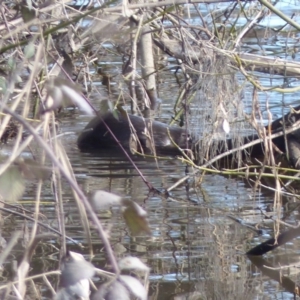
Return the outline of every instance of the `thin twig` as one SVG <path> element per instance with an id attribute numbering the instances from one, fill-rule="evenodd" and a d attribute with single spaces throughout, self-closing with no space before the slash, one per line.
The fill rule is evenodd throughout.
<path id="1" fill-rule="evenodd" d="M 112 266 L 114 273 L 119 274 L 119 268 L 115 257 L 109 241 L 100 221 L 99 221 L 88 200 L 80 188 L 75 180 L 69 176 L 68 172 L 64 169 L 59 161 L 56 157 L 52 150 L 48 145 L 43 139 L 43 138 L 38 135 L 28 122 L 26 122 L 23 118 L 6 106 L 6 105 L 2 104 L 3 111 L 9 114 L 16 120 L 19 122 L 30 132 L 45 151 L 52 161 L 55 166 L 59 169 L 61 173 L 66 179 L 69 183 L 71 187 L 78 195 L 78 196 L 83 203 L 86 209 L 89 214 L 91 219 L 95 226 L 99 236 L 104 244 L 105 249 Z"/>

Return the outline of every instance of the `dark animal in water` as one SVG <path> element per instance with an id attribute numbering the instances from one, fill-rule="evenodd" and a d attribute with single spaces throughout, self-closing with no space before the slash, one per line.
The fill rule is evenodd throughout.
<path id="1" fill-rule="evenodd" d="M 89 123 L 81 134 L 78 139 L 78 148 L 83 151 L 93 152 L 109 148 L 119 148 L 118 142 L 115 139 L 116 138 L 124 148 L 132 150 L 143 151 L 147 153 L 151 152 L 168 154 L 172 155 L 181 153 L 176 145 L 183 149 L 190 148 L 191 146 L 191 140 L 185 129 L 173 126 L 169 126 L 160 122 L 124 113 L 118 113 L 116 118 L 112 113 L 108 113 L 103 116 L 97 116 L 93 119 Z M 108 127 L 115 137 L 109 132 Z"/>
<path id="2" fill-rule="evenodd" d="M 132 149 L 132 144 L 136 144 L 133 148 L 139 151 L 162 153 L 170 155 L 182 154 L 176 145 L 183 149 L 190 149 L 195 150 L 190 136 L 184 128 L 167 125 L 163 123 L 124 113 L 118 113 L 117 119 L 111 112 L 103 116 L 97 116 L 89 123 L 81 134 L 78 139 L 78 146 L 81 151 L 96 152 L 102 149 L 113 148 L 119 148 L 118 144 L 105 125 L 106 124 L 110 129 L 122 146 L 128 149 Z M 300 129 L 298 129 L 288 134 L 279 136 L 272 139 L 272 143 L 281 151 L 287 155 L 292 165 L 297 168 L 300 168 Z M 266 127 L 266 130 L 271 129 L 271 134 L 279 132 L 283 130 L 283 124 L 286 131 L 295 123 L 300 120 L 300 106 L 298 106 L 282 118 L 275 120 L 271 125 Z M 249 157 L 257 157 L 264 154 L 264 147 L 263 143 L 259 143 L 248 149 Z M 233 144 L 231 140 L 227 140 L 225 148 L 224 141 L 220 141 L 219 153 L 229 150 L 233 148 Z M 244 144 L 259 139 L 258 135 L 252 135 L 244 138 Z"/>

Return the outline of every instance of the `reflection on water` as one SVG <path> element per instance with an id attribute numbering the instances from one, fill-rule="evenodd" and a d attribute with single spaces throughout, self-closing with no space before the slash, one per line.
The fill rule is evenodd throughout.
<path id="1" fill-rule="evenodd" d="M 263 218 L 259 210 L 254 211 L 252 206 L 259 206 L 263 209 L 266 198 L 259 194 L 258 202 L 252 199 L 251 189 L 240 180 L 211 175 L 205 176 L 200 187 L 191 190 L 191 194 L 187 195 L 186 188 L 182 186 L 173 191 L 171 197 L 167 199 L 158 195 L 149 194 L 146 186 L 129 163 L 122 157 L 107 157 L 103 156 L 95 158 L 88 154 L 74 154 L 73 158 L 75 167 L 75 174 L 79 169 L 79 180 L 86 192 L 92 191 L 96 189 L 103 189 L 117 193 L 138 202 L 148 213 L 153 237 L 138 237 L 134 239 L 129 236 L 124 223 L 120 216 L 119 211 L 113 210 L 109 217 L 104 217 L 105 223 L 113 224 L 113 229 L 111 233 L 111 241 L 114 246 L 121 244 L 124 248 L 117 256 L 122 257 L 128 255 L 139 256 L 151 269 L 151 279 L 150 293 L 154 299 L 241 299 L 246 292 L 250 299 L 268 294 L 269 290 L 264 288 L 267 278 L 257 278 L 254 270 L 250 268 L 251 264 L 244 254 L 260 238 L 257 234 L 227 217 L 232 214 L 247 219 L 248 223 L 256 224 L 259 220 Z M 160 162 L 156 165 L 153 161 L 143 159 L 135 160 L 138 167 L 152 184 L 157 188 L 166 188 L 173 184 L 176 180 L 185 174 L 185 166 L 177 161 L 171 160 Z M 95 261 L 103 267 L 105 258 L 96 242 L 96 252 Z M 82 176 L 83 168 L 87 168 L 87 174 Z M 298 248 L 296 243 L 291 249 Z M 265 232 L 264 237 L 270 236 Z M 198 200 L 192 202 L 187 199 Z"/>

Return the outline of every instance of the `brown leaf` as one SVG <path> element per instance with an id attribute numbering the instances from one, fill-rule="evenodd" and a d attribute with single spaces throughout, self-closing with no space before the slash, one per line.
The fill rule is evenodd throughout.
<path id="1" fill-rule="evenodd" d="M 123 216 L 129 229 L 130 229 L 132 235 L 137 235 L 144 232 L 144 233 L 151 234 L 147 218 L 147 214 L 145 210 L 141 208 L 138 204 L 132 201 L 128 200 L 123 200 L 123 204 L 126 208 L 123 212 Z"/>
<path id="2" fill-rule="evenodd" d="M 27 6 L 23 4 L 21 4 L 20 7 L 21 15 L 25 23 L 29 22 L 34 19 L 36 15 L 35 14 L 35 10 L 31 9 L 31 7 L 29 6 Z"/>
<path id="3" fill-rule="evenodd" d="M 137 140 L 137 138 L 135 134 L 131 133 L 129 140 L 129 145 L 130 151 L 132 154 L 136 154 L 138 145 Z"/>

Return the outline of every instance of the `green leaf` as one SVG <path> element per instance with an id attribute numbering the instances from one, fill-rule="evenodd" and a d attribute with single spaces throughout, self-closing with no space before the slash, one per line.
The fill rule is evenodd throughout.
<path id="1" fill-rule="evenodd" d="M 21 9 L 20 9 L 22 17 L 25 23 L 26 23 L 34 19 L 35 17 L 35 11 L 30 8 L 30 6 L 22 5 L 21 4 Z"/>
<path id="2" fill-rule="evenodd" d="M 123 200 L 122 204 L 126 207 L 124 211 L 123 212 L 123 216 L 127 225 L 131 232 L 131 234 L 135 236 L 140 234 L 143 233 L 151 234 L 147 218 L 147 214 L 145 210 L 142 208 L 136 203 L 132 201 L 128 200 Z"/>

